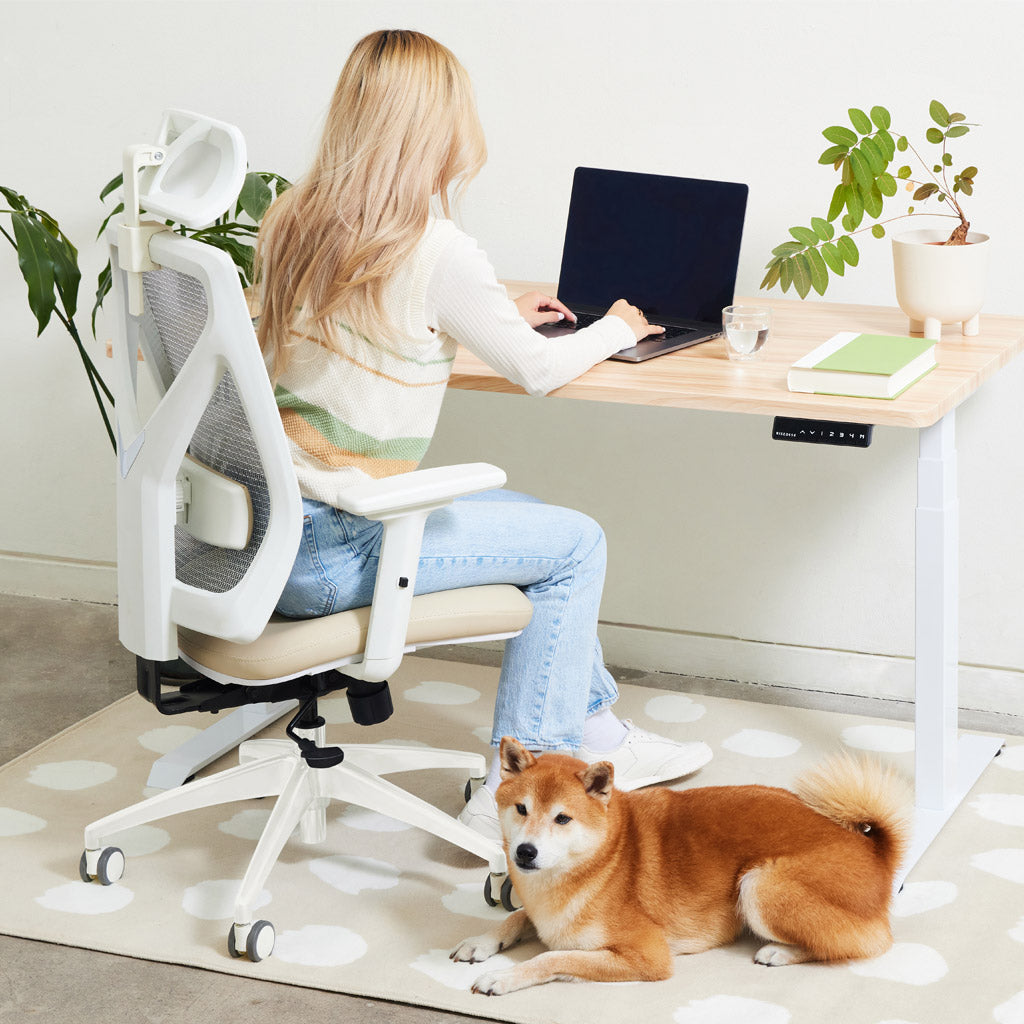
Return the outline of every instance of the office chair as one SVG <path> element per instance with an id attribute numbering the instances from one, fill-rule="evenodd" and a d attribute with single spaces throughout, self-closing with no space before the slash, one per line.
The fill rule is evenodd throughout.
<path id="1" fill-rule="evenodd" d="M 254 918 L 254 901 L 295 826 L 305 842 L 324 841 L 328 800 L 344 800 L 413 824 L 486 860 L 485 899 L 513 906 L 501 846 L 381 776 L 421 768 L 455 768 L 481 780 L 487 767 L 482 755 L 395 745 L 327 746 L 317 698 L 344 689 L 357 724 L 381 723 L 393 712 L 386 680 L 407 653 L 423 645 L 513 637 L 527 625 L 533 608 L 515 586 L 474 587 L 413 597 L 419 548 L 426 516 L 459 495 L 503 485 L 504 472 L 486 463 L 429 469 L 354 485 L 344 494 L 344 509 L 384 524 L 373 605 L 312 620 L 287 620 L 273 613 L 301 540 L 302 506 L 285 435 L 235 267 L 225 252 L 156 224 L 139 222 L 138 208 L 193 227 L 208 223 L 236 200 L 245 170 L 245 141 L 231 125 L 176 110 L 165 114 L 156 145 L 131 147 L 125 154 L 125 214 L 109 229 L 115 310 L 114 369 L 119 472 L 117 481 L 119 640 L 137 656 L 137 690 L 162 713 L 215 712 L 255 705 L 297 709 L 282 740 L 254 740 L 241 745 L 238 765 L 151 797 L 86 826 L 81 878 L 111 884 L 122 876 L 125 855 L 105 840 L 124 829 L 189 810 L 260 797 L 278 797 L 241 884 L 227 941 L 230 954 L 260 961 L 273 951 L 274 928 Z M 161 681 L 160 664 L 179 656 L 197 669 L 200 679 L 168 692 Z M 152 387 L 140 387 L 139 366 L 148 369 Z"/>

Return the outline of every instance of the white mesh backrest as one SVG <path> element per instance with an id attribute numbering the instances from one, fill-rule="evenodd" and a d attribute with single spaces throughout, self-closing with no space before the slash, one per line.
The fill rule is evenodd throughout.
<path id="1" fill-rule="evenodd" d="M 249 543 L 243 550 L 218 549 L 195 538 L 180 525 L 175 530 L 175 564 L 177 580 L 199 589 L 219 594 L 232 588 L 244 576 L 265 535 L 270 507 L 268 487 L 250 427 L 229 369 L 224 373 L 191 438 L 188 451 L 197 460 L 244 485 L 249 490 L 254 522 Z M 143 281 L 146 304 L 146 331 L 152 347 L 158 347 L 172 380 L 177 377 L 206 326 L 208 316 L 207 299 L 202 283 L 186 274 L 168 268 L 144 273 Z"/>

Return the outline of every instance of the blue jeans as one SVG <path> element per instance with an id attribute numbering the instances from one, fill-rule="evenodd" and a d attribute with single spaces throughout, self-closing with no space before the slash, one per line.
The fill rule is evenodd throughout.
<path id="1" fill-rule="evenodd" d="M 598 524 L 582 513 L 542 503 L 525 495 L 500 489 L 466 497 L 430 514 L 426 522 L 415 586 L 416 594 L 483 584 L 510 583 L 523 590 L 533 605 L 533 618 L 520 635 L 506 642 L 494 713 L 492 743 L 497 745 L 503 735 L 512 735 L 530 749 L 574 751 L 580 746 L 585 717 L 614 703 L 618 696 L 616 684 L 605 668 L 596 632 L 606 564 L 605 538 Z M 383 525 L 305 498 L 303 538 L 293 570 L 278 605 L 278 612 L 294 618 L 315 617 L 371 604 Z"/>

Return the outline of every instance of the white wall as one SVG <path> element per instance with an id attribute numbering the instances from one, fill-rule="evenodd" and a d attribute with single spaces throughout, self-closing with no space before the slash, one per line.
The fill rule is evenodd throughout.
<path id="1" fill-rule="evenodd" d="M 975 227 L 994 234 L 995 258 L 988 313 L 1024 313 L 1016 239 L 1024 230 L 1014 185 L 1024 158 L 1018 49 L 1024 11 L 1017 3 L 753 2 L 544 2 L 104 3 L 0 3 L 6 40 L 0 106 L 0 183 L 18 188 L 57 217 L 81 249 L 85 274 L 79 323 L 86 331 L 95 277 L 105 258 L 92 240 L 102 216 L 96 193 L 118 169 L 121 146 L 147 138 L 165 105 L 205 110 L 243 127 L 253 167 L 300 175 L 340 65 L 355 39 L 375 27 L 406 25 L 433 33 L 459 54 L 475 81 L 491 157 L 463 205 L 462 220 L 506 278 L 555 279 L 572 168 L 584 164 L 745 181 L 751 189 L 737 292 L 754 293 L 771 247 L 828 205 L 832 176 L 816 164 L 823 126 L 843 121 L 848 106 L 887 105 L 898 129 L 922 137 L 930 98 L 938 98 L 982 125 L 955 148 L 956 161 L 981 168 L 971 212 Z M 608 659 L 637 666 L 893 696 L 911 693 L 913 515 L 916 438 L 910 431 L 880 429 L 866 452 L 772 443 L 769 419 L 453 392 L 448 398 L 430 463 L 486 458 L 508 468 L 511 486 L 587 510 L 606 526 L 612 558 L 602 615 Z M 113 600 L 113 464 L 71 343 L 57 324 L 37 340 L 12 252 L 0 239 L 0 330 L 4 499 L 0 506 L 0 590 Z M 967 706 L 1023 710 L 1024 634 L 1019 628 L 1024 547 L 1018 525 L 1023 359 L 965 403 L 957 417 L 960 460 L 963 696 Z M 831 300 L 894 304 L 888 242 L 866 241 L 860 268 L 829 288 Z"/>

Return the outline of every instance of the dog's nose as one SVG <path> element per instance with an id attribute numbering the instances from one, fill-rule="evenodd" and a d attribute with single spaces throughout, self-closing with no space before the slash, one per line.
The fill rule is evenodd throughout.
<path id="1" fill-rule="evenodd" d="M 516 860 L 522 866 L 530 866 L 535 860 L 538 854 L 537 848 L 531 843 L 521 843 L 516 850 Z"/>

